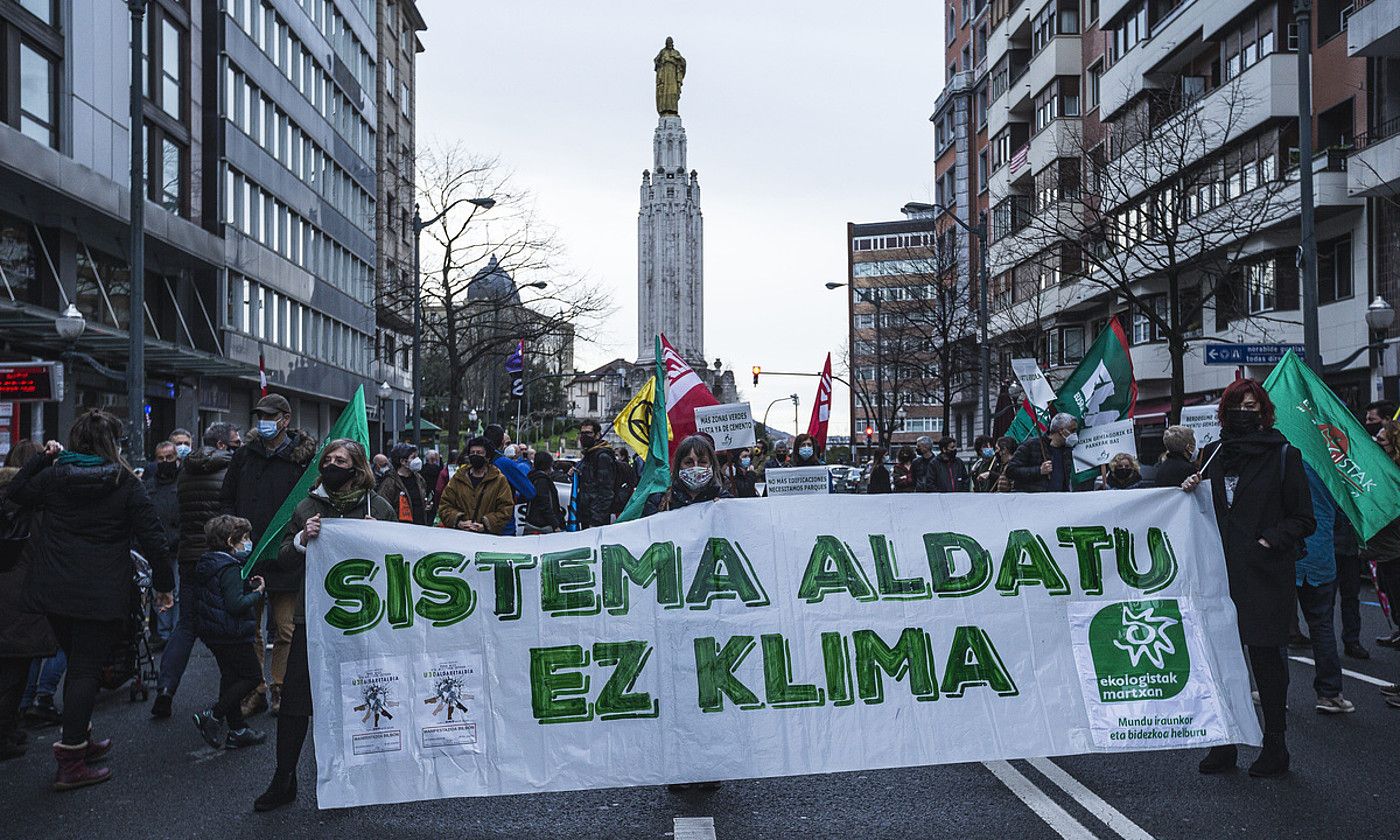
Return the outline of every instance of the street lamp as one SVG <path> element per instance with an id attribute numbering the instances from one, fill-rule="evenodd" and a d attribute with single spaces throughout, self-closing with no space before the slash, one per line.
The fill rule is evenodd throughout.
<path id="1" fill-rule="evenodd" d="M 468 199 L 459 199 L 450 203 L 439 213 L 427 221 L 422 220 L 419 205 L 415 203 L 412 223 L 414 244 L 413 273 L 414 280 L 413 317 L 414 340 L 413 347 L 413 397 L 412 402 L 414 446 L 418 447 L 421 440 L 421 256 L 421 231 L 440 220 L 449 212 L 464 203 L 469 203 L 483 211 L 491 209 L 496 203 L 495 199 L 488 196 Z"/>
<path id="2" fill-rule="evenodd" d="M 1385 332 L 1393 325 L 1395 318 L 1395 308 L 1381 296 L 1377 296 L 1368 306 L 1365 315 L 1365 321 L 1371 332 Z"/>
<path id="3" fill-rule="evenodd" d="M 381 447 L 388 437 L 385 418 L 384 403 L 392 394 L 392 389 L 390 385 L 386 380 L 379 385 L 377 391 L 379 399 L 379 416 L 381 427 Z"/>
<path id="4" fill-rule="evenodd" d="M 991 435 L 990 385 L 991 371 L 989 336 L 989 260 L 987 236 L 988 232 L 985 211 L 981 215 L 981 220 L 975 225 L 970 225 L 953 212 L 937 203 L 933 207 L 951 218 L 959 227 L 978 240 L 979 280 L 978 320 L 979 328 L 979 384 L 983 434 Z"/>
<path id="5" fill-rule="evenodd" d="M 1383 356 L 1385 345 L 1385 334 L 1395 322 L 1395 308 L 1379 294 L 1368 306 L 1365 315 L 1365 321 L 1372 336 L 1370 344 L 1371 352 L 1372 386 L 1371 399 L 1376 400 L 1382 398 L 1384 390 Z"/>
<path id="6" fill-rule="evenodd" d="M 61 339 L 71 344 L 76 342 L 85 330 L 86 322 L 84 317 L 74 304 L 70 302 L 60 317 L 55 320 L 55 329 Z"/>

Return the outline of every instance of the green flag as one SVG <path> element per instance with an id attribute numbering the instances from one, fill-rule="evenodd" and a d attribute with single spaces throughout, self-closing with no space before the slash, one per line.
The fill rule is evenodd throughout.
<path id="1" fill-rule="evenodd" d="M 1370 437 L 1345 404 L 1290 350 L 1278 364 L 1263 384 L 1276 408 L 1276 427 L 1301 454 L 1304 461 L 1318 473 L 1338 505 L 1350 519 L 1361 539 L 1368 540 L 1400 514 L 1400 469 Z"/>
<path id="2" fill-rule="evenodd" d="M 278 551 L 285 527 L 290 520 L 297 504 L 307 496 L 319 475 L 320 458 L 328 441 L 347 437 L 361 444 L 368 455 L 369 437 L 363 386 L 360 386 L 347 406 L 343 410 L 318 448 L 315 456 L 288 496 L 280 506 L 243 567 L 242 574 L 245 579 L 250 575 L 255 565 Z"/>
<path id="3" fill-rule="evenodd" d="M 639 518 L 649 496 L 654 493 L 663 492 L 670 487 L 669 438 L 667 413 L 664 409 L 667 403 L 666 388 L 667 379 L 660 337 L 655 337 L 655 390 L 653 405 L 662 409 L 651 411 L 650 440 L 642 473 L 635 490 L 624 509 L 615 521 L 622 522 Z"/>
<path id="4" fill-rule="evenodd" d="M 1033 409 L 1034 413 L 1029 402 L 1023 399 L 1021 406 L 1005 434 L 1019 442 L 1023 442 L 1031 437 L 1040 433 L 1048 425 L 1051 415 L 1046 409 L 1038 408 Z"/>
<path id="5" fill-rule="evenodd" d="M 1136 400 L 1137 390 L 1127 338 L 1115 316 L 1099 335 L 1080 363 L 1060 387 L 1054 409 L 1079 417 L 1082 426 L 1088 427 L 1125 419 L 1129 417 Z"/>

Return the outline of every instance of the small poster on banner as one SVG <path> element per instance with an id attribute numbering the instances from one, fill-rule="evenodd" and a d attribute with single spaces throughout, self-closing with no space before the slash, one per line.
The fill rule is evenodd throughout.
<path id="1" fill-rule="evenodd" d="M 1078 441 L 1072 452 L 1076 471 L 1090 470 L 1109 463 L 1113 456 L 1122 453 L 1126 453 L 1136 457 L 1137 451 L 1133 420 L 1127 419 L 1081 429 L 1078 433 Z"/>
<path id="2" fill-rule="evenodd" d="M 830 493 L 830 474 L 825 466 L 803 466 L 805 467 L 769 468 L 765 471 L 767 496 L 771 497 L 801 495 L 826 494 Z"/>
<path id="3" fill-rule="evenodd" d="M 418 655 L 415 661 L 415 727 L 423 755 L 428 756 L 480 751 L 479 730 L 482 718 L 484 668 L 481 655 L 460 651 Z"/>
<path id="4" fill-rule="evenodd" d="M 405 657 L 381 657 L 343 663 L 340 668 L 344 743 L 347 761 L 352 764 L 363 764 L 402 758 L 406 753 L 405 726 L 410 714 Z"/>
<path id="5" fill-rule="evenodd" d="M 1181 411 L 1181 425 L 1193 430 L 1198 451 L 1207 445 L 1220 439 L 1221 430 L 1218 418 L 1218 406 L 1214 405 L 1183 407 Z"/>
<path id="6" fill-rule="evenodd" d="M 697 432 L 709 435 L 714 442 L 717 451 L 737 449 L 754 446 L 755 440 L 755 433 L 750 404 L 746 403 L 729 404 L 697 407 L 694 411 Z"/>

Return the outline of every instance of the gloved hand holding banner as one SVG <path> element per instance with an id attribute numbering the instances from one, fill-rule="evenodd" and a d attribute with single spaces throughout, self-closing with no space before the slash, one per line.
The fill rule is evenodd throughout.
<path id="1" fill-rule="evenodd" d="M 1188 493 L 1172 488 L 1121 493 L 1057 494 L 828 496 L 725 500 L 583 532 L 500 538 L 392 523 L 328 520 L 307 554 L 306 603 L 320 805 L 327 808 L 439 798 L 720 780 L 1087 753 L 1261 742 L 1208 490 Z"/>

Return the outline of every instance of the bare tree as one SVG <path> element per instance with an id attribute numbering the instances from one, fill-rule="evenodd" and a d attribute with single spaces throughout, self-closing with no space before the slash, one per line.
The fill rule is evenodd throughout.
<path id="1" fill-rule="evenodd" d="M 592 326 L 609 311 L 608 297 L 593 284 L 561 271 L 561 250 L 553 231 L 538 221 L 529 193 L 512 187 L 511 176 L 496 159 L 473 156 L 456 144 L 430 147 L 419 154 L 418 195 L 424 218 L 442 217 L 425 229 L 420 295 L 424 312 L 422 339 L 425 347 L 425 391 L 438 396 L 449 442 L 457 442 L 465 399 L 481 395 L 481 407 L 497 413 L 503 396 L 504 361 L 519 340 L 526 342 L 528 366 L 542 363 L 541 355 L 564 351 L 562 337 L 589 339 Z M 471 200 L 485 198 L 494 201 L 488 211 Z"/>
<path id="2" fill-rule="evenodd" d="M 1177 418 L 1184 399 L 1184 359 L 1190 343 L 1202 338 L 1204 313 L 1214 309 L 1220 328 L 1235 320 L 1266 335 L 1269 322 L 1292 321 L 1263 313 L 1267 309 L 1296 307 L 1297 282 L 1286 266 L 1252 262 L 1267 234 L 1297 216 L 1296 163 L 1290 159 L 1287 129 L 1260 136 L 1244 133 L 1256 98 L 1236 80 L 1205 94 L 1184 85 L 1142 96 L 1099 132 L 1079 128 L 1063 132 L 1057 160 L 1037 175 L 1031 206 L 1000 204 L 992 220 L 1004 237 L 995 245 L 1004 264 L 1012 261 L 1025 276 L 1011 281 L 1034 283 L 1036 295 L 1051 294 L 1067 305 L 1096 289 L 1108 291 L 1145 319 L 1169 348 L 1172 416 Z"/>

